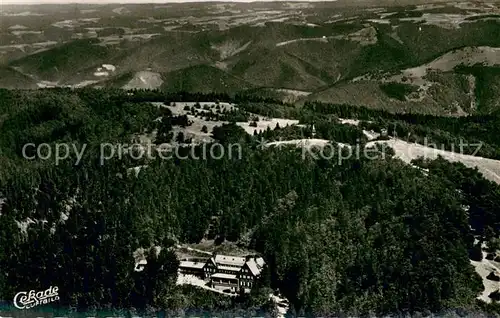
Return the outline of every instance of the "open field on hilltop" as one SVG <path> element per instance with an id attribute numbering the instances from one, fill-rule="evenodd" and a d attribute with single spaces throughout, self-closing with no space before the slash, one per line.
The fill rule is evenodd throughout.
<path id="1" fill-rule="evenodd" d="M 486 47 L 467 47 L 451 51 L 430 62 L 420 66 L 402 70 L 400 75 L 397 75 L 388 79 L 388 81 L 397 81 L 402 82 L 404 77 L 404 82 L 420 84 L 423 82 L 429 71 L 436 70 L 443 72 L 448 72 L 452 71 L 459 66 L 472 66 L 478 64 L 485 66 L 495 66 L 500 65 L 500 47 Z"/>
<path id="2" fill-rule="evenodd" d="M 451 162 L 462 162 L 466 167 L 473 168 L 477 168 L 487 179 L 500 184 L 500 161 L 481 157 L 474 155 L 467 155 L 459 152 L 459 149 L 455 149 L 455 152 L 447 151 L 438 146 L 424 145 L 406 142 L 396 138 L 394 138 L 389 141 L 371 141 L 366 144 L 367 148 L 378 143 L 385 143 L 389 146 L 394 149 L 396 157 L 409 164 L 415 159 L 422 157 L 432 160 L 441 157 Z M 247 122 L 242 122 L 236 123 L 240 126 L 250 135 L 279 127 L 283 128 L 289 126 L 299 125 L 299 121 L 295 120 L 274 118 L 268 118 L 253 114 L 254 117 L 259 117 L 254 126 Z M 213 128 L 228 122 L 220 121 L 207 121 L 191 115 L 187 116 L 194 124 L 181 130 L 191 136 L 195 136 L 204 140 L 210 140 L 210 134 L 201 132 L 203 125 L 208 128 L 207 132 L 211 132 Z M 268 143 L 268 146 L 293 145 L 300 147 L 323 147 L 330 141 L 323 139 L 298 139 L 296 140 L 282 140 Z M 186 109 L 193 107 L 196 103 L 175 102 L 175 106 L 169 107 L 175 115 L 183 115 L 190 113 Z M 340 123 L 358 126 L 359 120 L 341 119 Z M 364 131 L 365 136 L 370 140 L 377 138 L 378 134 L 372 132 Z M 220 103 L 221 108 L 229 110 L 236 109 L 235 105 Z M 216 104 L 206 102 L 199 105 L 212 109 Z M 343 146 L 350 146 L 343 143 L 339 143 Z"/>
<path id="3" fill-rule="evenodd" d="M 412 160 L 421 158 L 433 160 L 441 157 L 451 162 L 459 162 L 472 169 L 477 168 L 482 173 L 485 178 L 494 182 L 500 184 L 500 161 L 476 156 L 461 154 L 457 152 L 452 152 L 440 149 L 438 147 L 426 146 L 414 143 L 409 143 L 399 139 L 394 138 L 389 141 L 371 141 L 367 143 L 365 147 L 372 147 L 379 143 L 383 143 L 392 148 L 395 152 L 395 157 L 400 159 L 410 165 Z M 271 142 L 266 145 L 278 147 L 288 145 L 294 145 L 298 147 L 313 148 L 320 148 L 324 147 L 331 141 L 322 139 L 302 139 L 298 140 L 287 140 Z M 369 139 L 375 139 L 377 135 L 369 132 L 365 132 Z M 350 148 L 354 146 L 342 143 L 336 143 L 341 146 Z"/>
<path id="4" fill-rule="evenodd" d="M 175 115 L 187 115 L 191 124 L 185 128 L 175 127 L 174 130 L 176 136 L 180 131 L 188 138 L 192 138 L 192 142 L 208 141 L 212 141 L 212 132 L 214 128 L 230 122 L 223 120 L 207 120 L 207 114 L 223 114 L 221 113 L 237 110 L 237 106 L 229 103 L 201 102 L 174 102 L 175 106 L 166 106 L 161 103 L 154 103 L 160 107 L 167 107 Z M 241 127 L 244 131 L 250 135 L 263 132 L 267 130 L 272 130 L 278 127 L 285 127 L 299 124 L 299 120 L 295 120 L 280 118 L 272 118 L 255 114 L 249 113 L 250 121 L 237 121 L 236 124 Z M 198 115 L 194 116 L 190 113 L 194 107 L 199 103 Z M 207 132 L 203 131 L 205 127 Z"/>

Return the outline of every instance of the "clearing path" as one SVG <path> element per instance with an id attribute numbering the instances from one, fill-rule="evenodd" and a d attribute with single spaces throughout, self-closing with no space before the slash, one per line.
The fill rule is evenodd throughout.
<path id="1" fill-rule="evenodd" d="M 189 247 L 187 246 L 177 245 L 176 247 L 179 249 L 185 248 L 186 249 L 189 251 L 192 251 L 208 255 L 208 256 L 212 256 L 213 254 L 213 253 L 206 251 Z"/>
<path id="2" fill-rule="evenodd" d="M 406 69 L 401 71 L 401 74 L 389 78 L 388 81 L 405 82 L 402 78 L 405 78 L 415 85 L 422 85 L 429 82 L 423 78 L 428 74 L 428 70 L 438 70 L 442 72 L 447 72 L 451 71 L 456 67 L 461 65 L 470 66 L 477 64 L 481 64 L 485 66 L 491 66 L 500 65 L 500 47 L 480 46 L 478 47 L 466 47 L 448 52 L 428 63 L 415 67 Z"/>
<path id="3" fill-rule="evenodd" d="M 432 159 L 436 159 L 440 156 L 451 162 L 460 162 L 466 166 L 473 169 L 477 167 L 486 179 L 500 184 L 500 161 L 471 155 L 467 155 L 430 147 L 414 143 L 409 143 L 402 140 L 393 138 L 393 139 L 386 141 L 372 141 L 366 144 L 367 147 L 375 145 L 377 143 L 385 143 L 394 149 L 396 157 L 409 164 L 414 159 L 421 157 Z M 370 141 L 377 138 L 380 134 L 373 132 L 363 131 Z M 359 120 L 344 119 L 340 119 L 341 123 L 350 124 L 357 126 L 359 125 Z"/>
<path id="4" fill-rule="evenodd" d="M 276 46 L 277 47 L 278 47 L 294 43 L 299 42 L 314 41 L 327 43 L 328 41 L 328 39 L 324 36 L 325 37 L 311 38 L 300 38 L 282 42 L 277 43 Z"/>
<path id="5" fill-rule="evenodd" d="M 289 140 L 281 141 L 269 142 L 264 146 L 269 147 L 274 146 L 279 148 L 280 146 L 285 145 L 294 145 L 298 147 L 303 147 L 307 148 L 314 147 L 324 147 L 331 142 L 329 140 L 319 139 L 298 139 L 294 140 Z"/>
<path id="6" fill-rule="evenodd" d="M 499 264 L 493 261 L 487 260 L 486 257 L 487 253 L 483 251 L 483 260 L 479 262 L 471 260 L 470 262 L 474 267 L 476 272 L 481 276 L 483 283 L 485 289 L 484 290 L 481 295 L 477 297 L 479 299 L 487 303 L 491 303 L 492 299 L 488 296 L 493 292 L 499 290 L 500 286 L 500 282 L 493 281 L 486 278 L 491 272 L 496 272 L 498 276 Z"/>
<path id="7" fill-rule="evenodd" d="M 410 143 L 397 139 L 393 139 L 386 141 L 377 141 L 369 142 L 367 146 L 373 145 L 376 143 L 385 143 L 394 149 L 396 157 L 409 164 L 414 159 L 421 157 L 427 158 L 432 160 L 436 159 L 440 156 L 451 162 L 460 162 L 466 166 L 473 169 L 477 167 L 486 179 L 500 184 L 500 161 L 491 159 L 457 153 L 429 147 L 414 143 Z"/>

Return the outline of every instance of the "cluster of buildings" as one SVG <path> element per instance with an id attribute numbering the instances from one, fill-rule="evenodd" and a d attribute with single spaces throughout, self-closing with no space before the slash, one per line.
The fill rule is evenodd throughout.
<path id="1" fill-rule="evenodd" d="M 209 285 L 213 288 L 224 291 L 236 292 L 241 291 L 249 292 L 252 287 L 260 277 L 265 264 L 263 257 L 248 256 L 242 257 L 215 254 L 210 258 L 203 261 L 181 261 L 179 267 L 180 274 L 193 275 L 205 280 L 209 280 Z"/>

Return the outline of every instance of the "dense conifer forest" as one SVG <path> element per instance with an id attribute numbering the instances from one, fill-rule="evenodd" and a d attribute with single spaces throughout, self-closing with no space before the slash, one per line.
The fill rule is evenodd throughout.
<path id="1" fill-rule="evenodd" d="M 496 311 L 496 305 L 486 305 L 476 300 L 483 287 L 468 258 L 477 246 L 473 241 L 488 242 L 497 239 L 500 229 L 500 186 L 484 179 L 477 171 L 442 160 L 416 160 L 415 165 L 428 169 L 426 174 L 375 148 L 377 159 L 349 158 L 338 164 L 336 160 L 316 159 L 295 148 L 261 148 L 258 136 L 247 135 L 238 125 L 228 124 L 213 130 L 214 140 L 224 145 L 238 141 L 243 149 L 241 158 L 166 160 L 160 158 L 135 160 L 132 152 L 100 163 L 98 146 L 103 143 L 130 143 L 133 137 L 158 129 L 167 138 L 172 126 L 183 122 L 149 102 L 202 101 L 227 101 L 237 103 L 242 111 L 268 116 L 298 119 L 304 124 L 315 123 L 320 138 L 343 143 L 365 142 L 361 128 L 381 129 L 396 124 L 399 134 L 406 136 L 409 130 L 417 136 L 450 143 L 462 137 L 487 143 L 485 156 L 499 159 L 498 115 L 483 117 L 445 118 L 406 114 L 394 114 L 349 106 L 312 103 L 300 108 L 270 100 L 239 96 L 188 94 L 165 94 L 159 91 L 136 91 L 132 93 L 108 89 L 49 89 L 36 91 L 0 91 L 0 299 L 11 300 L 18 291 L 58 286 L 61 293 L 60 305 L 81 308 L 135 308 L 141 310 L 165 310 L 173 315 L 192 310 L 215 312 L 245 312 L 250 316 L 263 311 L 270 317 L 277 314 L 266 296 L 277 288 L 291 301 L 291 315 L 329 316 L 396 313 L 437 312 L 450 309 Z M 249 295 L 228 298 L 192 288 L 176 286 L 178 262 L 174 250 L 177 243 L 196 243 L 203 239 L 213 216 L 219 220 L 214 234 L 218 241 L 229 241 L 262 254 L 269 265 L 260 282 Z M 87 150 L 77 166 L 75 154 L 57 164 L 52 160 L 26 160 L 21 156 L 25 143 L 68 143 Z M 134 272 L 133 250 L 154 246 L 162 247 L 160 254 L 150 251 L 145 272 Z M 263 133 L 267 139 L 309 137 L 311 131 L 282 127 Z M 363 119 L 362 128 L 339 124 L 338 117 Z M 28 219 L 33 221 L 24 232 L 17 224 Z M 136 176 L 128 169 L 147 164 Z"/>

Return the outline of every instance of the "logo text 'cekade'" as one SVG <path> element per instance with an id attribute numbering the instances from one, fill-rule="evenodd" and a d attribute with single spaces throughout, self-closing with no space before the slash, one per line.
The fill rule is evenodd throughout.
<path id="1" fill-rule="evenodd" d="M 58 286 L 52 286 L 44 291 L 35 292 L 35 290 L 31 290 L 28 292 L 20 292 L 15 295 L 13 303 L 16 308 L 21 309 L 29 309 L 37 306 L 47 304 L 59 300 L 60 298 L 58 294 Z"/>

